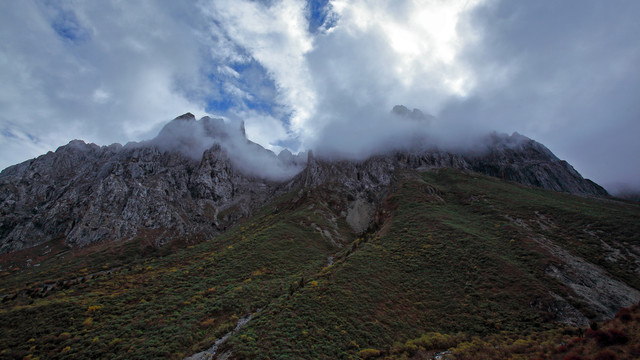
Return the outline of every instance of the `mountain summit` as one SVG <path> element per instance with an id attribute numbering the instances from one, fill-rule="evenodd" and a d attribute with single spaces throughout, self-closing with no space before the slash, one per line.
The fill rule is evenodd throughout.
<path id="1" fill-rule="evenodd" d="M 55 239 L 62 239 L 67 246 L 80 247 L 99 242 L 124 240 L 136 237 L 147 237 L 160 244 L 180 236 L 203 238 L 215 236 L 277 195 L 286 191 L 333 182 L 348 184 L 353 211 L 369 216 L 348 217 L 354 228 L 363 231 L 371 221 L 371 214 L 386 191 L 397 168 L 429 169 L 446 167 L 481 173 L 522 184 L 581 195 L 606 195 L 606 190 L 584 178 L 567 163 L 560 160 L 543 145 L 516 133 L 512 135 L 492 134 L 472 150 L 453 152 L 438 149 L 383 152 L 363 161 L 332 161 L 316 158 L 311 153 L 294 155 L 286 149 L 278 155 L 247 139 L 243 124 L 207 117 L 198 120 L 188 112 L 169 122 L 154 139 L 122 146 L 118 144 L 103 147 L 77 140 L 39 157 L 8 168 L 0 173 L 0 253 L 11 252 Z M 393 111 L 403 116 L 426 117 L 420 112 L 397 107 Z"/>
<path id="2" fill-rule="evenodd" d="M 168 123 L 156 138 L 145 142 L 101 147 L 75 140 L 53 152 L 0 172 L 0 349 L 0 359 L 30 358 L 235 359 L 422 359 L 440 356 L 463 359 L 520 357 L 562 359 L 573 355 L 615 351 L 619 358 L 634 358 L 640 342 L 638 335 L 640 290 L 639 205 L 608 198 L 602 188 L 586 179 L 544 146 L 522 135 L 490 134 L 459 152 L 437 148 L 425 142 L 403 150 L 382 150 L 363 160 L 328 159 L 313 152 L 295 155 L 286 150 L 277 155 L 246 139 L 241 123 L 186 114 Z M 614 322 L 595 324 L 616 317 Z"/>

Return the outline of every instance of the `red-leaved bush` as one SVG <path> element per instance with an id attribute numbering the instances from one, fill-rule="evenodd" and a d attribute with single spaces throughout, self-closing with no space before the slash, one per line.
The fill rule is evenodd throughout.
<path id="1" fill-rule="evenodd" d="M 628 336 L 622 331 L 616 329 L 612 329 L 607 331 L 599 330 L 587 330 L 587 337 L 594 339 L 600 347 L 603 347 L 627 343 L 629 340 Z"/>
<path id="2" fill-rule="evenodd" d="M 630 309 L 626 308 L 622 308 L 615 316 L 615 318 L 619 319 L 623 322 L 628 322 L 632 320 L 632 315 Z"/>
<path id="3" fill-rule="evenodd" d="M 617 356 L 612 352 L 608 350 L 604 350 L 598 354 L 594 359 L 595 360 L 617 360 Z"/>
<path id="4" fill-rule="evenodd" d="M 564 360 L 582 360 L 584 359 L 580 356 L 576 354 L 570 353 L 571 354 L 567 354 L 563 359 Z"/>

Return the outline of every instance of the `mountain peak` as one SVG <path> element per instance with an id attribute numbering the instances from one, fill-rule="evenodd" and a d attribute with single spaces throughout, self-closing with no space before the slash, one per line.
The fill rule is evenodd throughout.
<path id="1" fill-rule="evenodd" d="M 434 119 L 433 115 L 423 113 L 420 109 L 414 108 L 413 110 L 409 110 L 406 106 L 402 105 L 395 105 L 392 109 L 391 113 L 395 115 L 413 120 L 422 121 L 430 121 Z"/>
<path id="2" fill-rule="evenodd" d="M 192 113 L 188 112 L 175 118 L 174 120 L 192 121 L 195 121 L 196 119 L 196 118 Z"/>
<path id="3" fill-rule="evenodd" d="M 0 213 L 5 214 L 0 223 L 0 253 L 35 245 L 63 233 L 68 243 L 80 246 L 108 239 L 126 239 L 146 229 L 168 229 L 179 235 L 194 231 L 208 235 L 215 234 L 221 226 L 217 217 L 207 218 L 210 210 L 223 211 L 228 208 L 238 209 L 227 221 L 233 222 L 276 194 L 283 187 L 288 189 L 319 186 L 325 183 L 345 184 L 353 198 L 376 199 L 387 190 L 396 169 L 418 169 L 451 168 L 477 172 L 526 185 L 583 195 L 607 195 L 606 191 L 596 184 L 586 180 L 566 162 L 560 160 L 542 144 L 516 133 L 511 135 L 494 133 L 479 142 L 477 147 L 458 151 L 423 147 L 381 151 L 368 159 L 355 161 L 319 158 L 311 151 L 294 154 L 285 149 L 278 155 L 247 139 L 241 122 L 206 116 L 198 120 L 188 112 L 169 122 L 153 140 L 123 146 L 101 147 L 78 140 L 36 159 L 8 168 L 0 174 L 0 186 L 7 190 L 0 200 Z M 398 105 L 395 112 L 409 116 L 424 114 L 416 109 L 411 111 Z"/>

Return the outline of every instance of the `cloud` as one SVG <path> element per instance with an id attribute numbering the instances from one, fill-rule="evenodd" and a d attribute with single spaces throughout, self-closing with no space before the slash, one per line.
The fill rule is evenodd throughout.
<path id="1" fill-rule="evenodd" d="M 234 1 L 205 1 L 201 6 L 212 20 L 211 31 L 216 36 L 241 48 L 247 56 L 233 62 L 245 62 L 248 56 L 260 63 L 268 77 L 273 80 L 277 94 L 273 99 L 285 113 L 286 134 L 300 142 L 303 147 L 329 149 L 328 143 L 339 144 L 324 139 L 336 137 L 329 130 L 334 129 L 355 134 L 362 127 L 372 128 L 371 120 L 387 116 L 393 105 L 403 103 L 435 112 L 445 99 L 453 94 L 463 94 L 471 84 L 471 73 L 455 58 L 466 41 L 458 30 L 458 20 L 462 14 L 477 5 L 480 1 L 386 1 L 373 3 L 362 1 L 332 1 L 321 7 L 301 1 L 287 0 L 268 2 Z M 349 146 L 371 148 L 347 141 L 341 144 L 345 153 L 355 153 Z M 282 143 L 285 132 L 279 131 L 276 139 Z M 370 139 L 358 138 L 375 143 L 377 133 L 373 133 Z M 274 113 L 276 118 L 283 113 Z"/>
<path id="2" fill-rule="evenodd" d="M 221 1 L 217 0 L 203 3 L 202 9 L 213 21 L 211 31 L 219 37 L 226 38 L 244 49 L 265 68 L 268 76 L 274 80 L 277 90 L 277 96 L 274 100 L 291 112 L 290 125 L 293 131 L 300 133 L 306 132 L 305 125 L 315 107 L 315 94 L 310 87 L 311 75 L 307 67 L 304 56 L 312 48 L 312 41 L 308 29 L 308 23 L 305 17 L 305 5 L 302 1 L 284 0 L 267 3 L 242 0 L 233 0 Z"/>
<path id="3" fill-rule="evenodd" d="M 180 152 L 196 161 L 200 161 L 205 151 L 217 145 L 228 155 L 234 167 L 243 173 L 269 180 L 278 181 L 289 179 L 301 171 L 307 159 L 302 155 L 295 157 L 288 153 L 277 156 L 272 151 L 267 150 L 253 142 L 247 140 L 242 122 L 217 118 L 204 117 L 196 121 L 192 114 L 186 114 L 166 124 L 155 139 L 138 143 L 129 143 L 124 147 L 135 147 L 151 145 L 157 146 L 161 151 Z"/>
<path id="4" fill-rule="evenodd" d="M 639 129 L 640 45 L 636 40 L 640 24 L 635 18 L 640 8 L 636 2 L 565 1 L 447 0 L 348 1 L 338 0 L 276 0 L 265 2 L 242 0 L 205 0 L 178 2 L 168 1 L 148 2 L 3 2 L 0 7 L 0 85 L 0 105 L 0 146 L 6 166 L 62 144 L 75 137 L 103 144 L 153 138 L 167 120 L 185 112 L 220 114 L 228 118 L 245 120 L 249 138 L 276 152 L 285 146 L 295 151 L 310 148 L 336 156 L 359 157 L 422 135 L 439 144 L 466 143 L 477 134 L 494 130 L 506 132 L 517 131 L 542 142 L 585 175 L 599 182 L 637 182 L 640 177 L 640 144 L 635 138 Z M 437 116 L 428 123 L 407 122 L 388 113 L 399 103 Z"/>
<path id="5" fill-rule="evenodd" d="M 306 56 L 312 76 L 318 105 L 307 126 L 312 129 L 310 136 L 303 136 L 302 141 L 310 147 L 334 153 L 341 152 L 350 156 L 362 157 L 372 150 L 388 146 L 392 138 L 402 143 L 404 134 L 438 132 L 438 124 L 421 124 L 419 129 L 414 123 L 409 126 L 390 117 L 389 113 L 394 105 L 403 104 L 435 114 L 450 96 L 465 94 L 473 84 L 473 74 L 457 57 L 464 46 L 474 38 L 465 36 L 459 23 L 464 13 L 476 7 L 479 1 L 393 1 L 372 3 L 363 1 L 333 1 L 332 6 L 339 20 L 327 33 L 315 38 L 314 47 Z M 341 137 L 344 141 L 336 142 Z"/>
<path id="6" fill-rule="evenodd" d="M 519 131 L 545 144 L 560 157 L 567 160 L 586 176 L 604 184 L 614 181 L 633 183 L 640 187 L 640 159 L 634 155 L 640 153 L 640 143 L 633 139 L 640 131 L 640 105 L 637 95 L 640 91 L 640 72 L 636 69 L 640 59 L 640 45 L 637 41 L 640 25 L 635 16 L 640 10 L 640 3 L 631 2 L 566 1 L 560 3 L 552 1 L 492 1 L 478 7 L 469 16 L 468 26 L 480 34 L 480 41 L 464 49 L 462 57 L 467 67 L 473 69 L 476 77 L 474 89 L 465 97 L 453 98 L 440 115 L 445 121 L 455 123 L 482 122 L 486 127 L 502 131 Z"/>
<path id="7" fill-rule="evenodd" d="M 21 1 L 17 2 L 3 2 L 0 6 L 0 69 L 0 127 L 15 133 L 31 133 L 40 140 L 36 143 L 28 138 L 0 136 L 1 168 L 54 149 L 74 138 L 105 144 L 137 140 L 175 115 L 189 111 L 203 114 L 205 105 L 201 98 L 187 96 L 190 89 L 200 85 L 200 71 L 202 59 L 198 52 L 202 46 L 194 36 L 188 14 L 175 10 L 171 2 L 103 2 Z"/>

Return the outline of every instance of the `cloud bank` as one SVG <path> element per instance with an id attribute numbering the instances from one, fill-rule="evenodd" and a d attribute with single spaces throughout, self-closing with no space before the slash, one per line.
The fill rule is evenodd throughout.
<path id="1" fill-rule="evenodd" d="M 25 1 L 0 4 L 0 94 L 0 149 L 5 159 L 0 168 L 31 157 L 76 138 L 103 144 L 152 138 L 167 120 L 190 110 L 197 115 L 219 114 L 233 120 L 244 120 L 248 137 L 275 152 L 287 147 L 294 152 L 309 148 L 332 156 L 361 157 L 382 147 L 399 146 L 420 134 L 444 144 L 464 144 L 476 135 L 491 131 L 520 132 L 545 144 L 561 158 L 570 161 L 582 174 L 606 185 L 609 181 L 640 184 L 640 143 L 634 139 L 639 130 L 640 46 L 638 42 L 640 3 L 627 1 L 582 1 L 434 0 L 408 1 L 276 0 L 265 2 L 242 0 L 222 0 L 131 2 Z M 427 123 L 408 122 L 389 113 L 399 103 L 437 116 Z"/>

